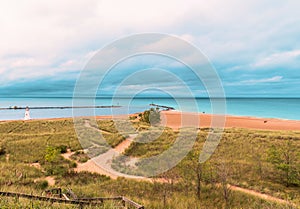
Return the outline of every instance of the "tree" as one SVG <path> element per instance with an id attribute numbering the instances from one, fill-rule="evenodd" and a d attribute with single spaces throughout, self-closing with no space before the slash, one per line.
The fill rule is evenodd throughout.
<path id="1" fill-rule="evenodd" d="M 174 183 L 178 178 L 177 172 L 172 169 L 168 171 L 159 175 L 158 178 L 158 179 L 153 178 L 152 180 L 154 184 L 154 188 L 155 192 L 157 192 L 161 193 L 163 198 L 162 197 L 163 203 L 163 208 L 167 208 L 167 203 L 169 196 L 170 198 L 174 189 Z"/>
<path id="2" fill-rule="evenodd" d="M 224 200 L 225 200 L 226 204 L 226 206 L 229 202 L 230 193 L 231 193 L 230 187 L 228 183 L 228 181 L 230 174 L 229 168 L 227 164 L 222 160 L 217 166 L 217 170 L 218 178 L 222 188 Z"/>
<path id="3" fill-rule="evenodd" d="M 156 125 L 160 123 L 161 120 L 160 115 L 160 111 L 158 109 L 150 108 L 150 110 L 147 110 L 143 112 L 143 113 L 139 115 L 140 117 L 140 121 L 148 123 L 152 125 Z"/>
<path id="4" fill-rule="evenodd" d="M 46 149 L 45 160 L 47 162 L 52 163 L 57 160 L 58 156 L 60 152 L 57 148 L 50 146 L 49 145 Z"/>
<path id="5" fill-rule="evenodd" d="M 292 140 L 289 139 L 283 146 L 274 146 L 274 145 L 269 149 L 268 154 L 268 161 L 272 163 L 276 169 L 282 172 L 282 176 L 285 182 L 287 187 L 291 186 L 292 185 L 299 185 L 300 183 L 300 177 L 299 172 L 300 174 L 299 163 L 299 153 L 296 146 L 294 146 Z"/>
<path id="6" fill-rule="evenodd" d="M 186 173 L 183 174 L 187 183 L 191 183 L 196 186 L 195 187 L 196 193 L 196 197 L 197 197 L 199 201 L 201 197 L 202 182 L 203 184 L 205 174 L 204 173 L 204 164 L 200 163 L 199 162 L 199 154 L 196 152 L 193 151 L 189 153 L 187 157 L 187 161 L 185 161 L 183 165 L 185 167 L 182 169 L 181 170 L 188 173 Z"/>
<path id="7" fill-rule="evenodd" d="M 69 167 L 65 165 L 60 154 L 61 150 L 59 148 L 51 146 L 48 146 L 45 151 L 44 160 L 44 167 L 47 175 L 62 175 L 68 171 Z"/>

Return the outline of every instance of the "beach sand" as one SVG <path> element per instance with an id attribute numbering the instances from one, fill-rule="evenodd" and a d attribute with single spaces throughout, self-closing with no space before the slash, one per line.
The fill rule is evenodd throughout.
<path id="1" fill-rule="evenodd" d="M 226 120 L 224 128 L 241 128 L 261 130 L 300 130 L 300 121 L 294 120 L 288 120 L 268 118 L 259 118 L 243 116 L 236 116 L 226 115 L 225 118 Z M 190 123 L 191 126 L 195 125 L 192 121 L 199 121 L 198 127 L 204 128 L 207 127 L 211 127 L 212 115 L 208 114 L 188 113 L 184 112 L 172 111 L 163 111 L 161 115 L 162 121 L 164 125 L 174 129 L 179 129 L 182 125 L 182 120 L 183 120 L 188 124 Z M 191 121 L 190 122 L 186 122 L 190 117 Z"/>
<path id="2" fill-rule="evenodd" d="M 224 128 L 240 128 L 262 130 L 289 130 L 300 131 L 300 120 L 290 120 L 270 118 L 259 118 L 247 116 L 238 116 L 226 115 L 225 118 L 226 120 Z M 209 114 L 197 113 L 192 113 L 176 111 L 162 111 L 161 113 L 162 125 L 169 127 L 176 130 L 182 127 L 182 121 L 186 126 L 204 128 L 211 127 L 211 124 L 213 115 Z M 110 116 L 96 116 L 96 119 L 126 119 L 130 116 L 136 116 L 139 114 L 134 114 L 130 115 Z M 28 122 L 40 120 L 46 120 L 53 121 L 58 120 L 73 119 L 71 118 L 46 118 L 42 119 L 32 119 L 23 122 Z M 7 120 L 5 121 L 0 121 L 1 122 L 18 121 L 16 120 Z"/>

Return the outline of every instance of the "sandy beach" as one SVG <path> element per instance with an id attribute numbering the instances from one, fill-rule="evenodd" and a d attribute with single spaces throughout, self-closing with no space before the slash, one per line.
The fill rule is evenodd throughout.
<path id="1" fill-rule="evenodd" d="M 243 116 L 235 116 L 227 115 L 226 117 L 225 128 L 242 128 L 262 130 L 300 130 L 300 121 L 294 120 L 290 120 L 263 118 L 259 118 Z M 176 129 L 181 128 L 181 122 L 182 118 L 193 118 L 198 117 L 200 123 L 199 127 L 203 128 L 207 127 L 211 127 L 212 115 L 208 114 L 188 113 L 181 112 L 175 111 L 162 111 L 162 123 L 171 128 Z"/>
<path id="2" fill-rule="evenodd" d="M 226 115 L 225 118 L 226 120 L 224 128 L 241 128 L 261 130 L 281 130 L 300 131 L 300 120 L 290 120 L 271 118 L 259 118 L 247 116 L 238 116 Z M 182 120 L 184 117 L 185 124 L 190 123 L 194 127 L 196 123 L 198 128 L 204 128 L 211 127 L 211 124 L 213 115 L 209 114 L 197 113 L 192 113 L 176 111 L 161 111 L 161 122 L 163 126 L 169 127 L 173 129 L 178 129 L 182 127 Z M 105 116 L 96 116 L 96 119 L 110 120 L 111 119 L 126 119 L 130 116 L 136 116 L 139 114 L 131 114 L 133 115 Z M 27 120 L 26 122 L 41 120 L 58 120 L 73 119 L 71 118 L 46 118 L 42 119 L 35 119 Z M 4 120 L 0 122 L 19 121 L 17 120 Z M 194 121 L 198 121 L 197 123 Z"/>

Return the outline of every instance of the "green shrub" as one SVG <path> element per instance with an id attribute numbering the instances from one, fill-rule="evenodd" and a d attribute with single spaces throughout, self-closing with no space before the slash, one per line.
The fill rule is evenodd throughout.
<path id="1" fill-rule="evenodd" d="M 70 165 L 70 168 L 76 168 L 77 167 L 77 163 L 73 161 L 72 161 Z"/>
<path id="2" fill-rule="evenodd" d="M 40 181 L 35 182 L 35 186 L 37 189 L 44 190 L 48 187 L 48 181 L 44 180 Z"/>
<path id="3" fill-rule="evenodd" d="M 150 110 L 147 110 L 145 111 L 141 114 L 139 114 L 140 118 L 141 123 L 142 122 L 145 122 L 149 124 L 155 125 L 159 124 L 161 120 L 160 115 L 160 111 L 158 109 L 150 108 Z"/>
<path id="4" fill-rule="evenodd" d="M 82 163 L 87 162 L 89 160 L 89 156 L 88 155 L 83 152 L 85 151 L 80 150 L 76 151 L 73 155 L 72 154 L 70 158 L 73 160 L 78 161 L 76 162 Z"/>
<path id="5" fill-rule="evenodd" d="M 46 173 L 47 176 L 52 176 L 54 175 L 61 176 L 68 172 L 68 167 L 67 167 L 63 165 L 47 165 L 45 166 L 44 166 Z"/>
<path id="6" fill-rule="evenodd" d="M 56 148 L 60 151 L 61 155 L 62 154 L 67 152 L 67 146 L 65 145 L 61 145 Z"/>

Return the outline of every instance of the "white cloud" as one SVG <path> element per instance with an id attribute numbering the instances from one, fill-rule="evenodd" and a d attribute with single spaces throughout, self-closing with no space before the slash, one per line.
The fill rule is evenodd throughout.
<path id="1" fill-rule="evenodd" d="M 276 83 L 282 81 L 283 77 L 284 76 L 274 76 L 274 77 L 258 79 L 254 79 L 246 80 L 235 82 L 225 83 L 225 86 L 238 86 L 249 85 L 253 85 L 267 83 Z"/>
<path id="2" fill-rule="evenodd" d="M 252 79 L 239 81 L 233 82 L 224 82 L 224 86 L 226 87 L 233 86 L 255 86 L 257 84 L 261 84 L 276 83 L 281 82 L 283 80 L 283 76 L 275 76 L 268 78 L 256 79 Z"/>
<path id="3" fill-rule="evenodd" d="M 39 59 L 33 58 L 19 58 L 21 59 L 16 59 L 13 61 L 11 63 L 10 67 L 13 68 L 20 68 L 33 67 L 42 66 L 46 64 L 50 64 L 44 62 Z"/>
<path id="4" fill-rule="evenodd" d="M 293 51 L 288 51 L 276 53 L 272 54 L 257 61 L 253 66 L 256 67 L 272 66 L 282 64 L 288 64 L 292 62 L 295 58 L 299 58 L 300 56 L 300 50 L 291 50 Z"/>
<path id="5" fill-rule="evenodd" d="M 242 81 L 242 83 L 248 84 L 252 84 L 265 83 L 270 83 L 277 82 L 281 81 L 283 77 L 281 76 L 273 76 L 275 77 L 260 79 L 255 79 L 257 80 L 253 79 L 253 80 Z"/>
<path id="6" fill-rule="evenodd" d="M 226 1 L 212 0 L 163 1 L 159 0 L 148 1 L 132 0 L 125 1 L 109 0 L 86 0 L 44 1 L 32 0 L 22 1 L 12 0 L 0 2 L 0 71 L 1 75 L 0 82 L 16 82 L 20 79 L 28 79 L 51 76 L 59 76 L 65 73 L 79 71 L 96 52 L 100 48 L 118 38 L 135 33 L 154 32 L 174 34 L 192 43 L 204 52 L 216 64 L 223 67 L 238 66 L 233 69 L 235 77 L 242 77 L 244 72 L 239 69 L 254 68 L 262 68 L 268 66 L 273 66 L 272 75 L 278 75 L 284 64 L 287 68 L 292 65 L 299 66 L 295 60 L 300 56 L 300 43 L 298 39 L 300 31 L 298 24 L 300 20 L 299 9 L 300 1 L 260 0 L 247 1 L 231 0 Z M 279 76 L 272 77 L 266 73 L 265 75 L 256 75 L 248 76 L 244 83 L 278 82 L 283 78 Z M 168 49 L 181 52 L 182 56 L 191 61 L 199 61 L 192 54 L 182 51 L 179 45 L 170 45 Z M 295 50 L 281 52 L 284 49 L 295 49 Z M 158 43 L 166 49 L 166 45 L 162 43 Z M 263 76 L 270 77 L 264 80 Z M 110 55 L 114 56 L 115 50 Z M 225 76 L 233 76 L 232 73 Z M 289 77 L 284 74 L 284 78 Z"/>

